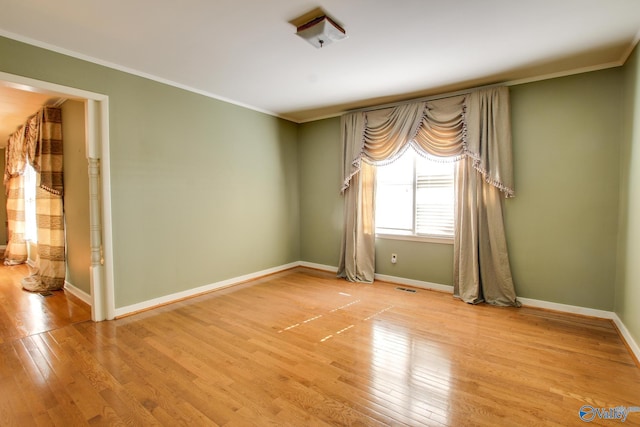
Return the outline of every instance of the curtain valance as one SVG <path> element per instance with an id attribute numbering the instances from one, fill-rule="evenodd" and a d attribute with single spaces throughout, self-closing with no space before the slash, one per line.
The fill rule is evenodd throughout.
<path id="1" fill-rule="evenodd" d="M 58 196 L 63 194 L 63 166 L 62 125 L 62 114 L 60 108 L 44 107 L 26 121 L 24 125 L 20 126 L 17 131 L 10 135 L 5 153 L 5 163 L 4 182 L 5 188 L 8 188 L 8 183 L 11 178 L 23 175 L 27 160 L 40 175 L 40 188 Z"/>
<path id="2" fill-rule="evenodd" d="M 342 118 L 344 145 L 343 180 L 342 193 L 350 186 L 352 177 L 360 172 L 362 160 L 374 165 L 381 165 L 396 160 L 410 145 L 423 155 L 459 160 L 464 157 L 472 159 L 474 168 L 481 173 L 486 181 L 501 190 L 506 197 L 513 197 L 513 174 L 511 164 L 511 141 L 508 104 L 508 88 L 500 87 L 474 91 L 464 95 L 428 101 L 414 102 L 377 110 L 349 113 Z"/>
<path id="3" fill-rule="evenodd" d="M 8 187 L 9 180 L 13 177 L 21 176 L 24 172 L 26 165 L 27 154 L 26 153 L 25 135 L 27 131 L 27 127 L 23 124 L 14 133 L 9 136 L 5 152 L 5 167 L 3 183 L 6 191 Z"/>

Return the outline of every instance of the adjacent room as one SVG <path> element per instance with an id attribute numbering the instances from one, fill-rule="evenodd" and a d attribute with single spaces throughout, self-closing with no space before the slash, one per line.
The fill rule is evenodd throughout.
<path id="1" fill-rule="evenodd" d="M 240 2 L 71 2 L 56 4 L 30 0 L 3 5 L 0 23 L 0 153 L 4 163 L 0 240 L 5 260 L 0 269 L 0 418 L 14 425 L 360 425 L 508 426 L 640 423 L 640 47 L 640 3 L 634 0 L 489 1 L 485 2 L 305 2 L 244 0 Z"/>

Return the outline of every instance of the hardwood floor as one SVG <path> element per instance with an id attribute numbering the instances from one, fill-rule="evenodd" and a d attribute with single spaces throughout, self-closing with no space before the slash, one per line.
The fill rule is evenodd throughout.
<path id="1" fill-rule="evenodd" d="M 448 294 L 422 290 L 413 293 L 397 290 L 395 285 L 379 282 L 373 285 L 357 284 L 335 279 L 331 274 L 300 268 L 118 320 L 98 323 L 86 321 L 0 343 L 0 417 L 4 425 L 130 425 L 317 426 L 336 425 L 557 426 L 582 425 L 578 412 L 584 404 L 599 408 L 640 406 L 640 371 L 610 321 L 524 308 L 504 308 L 465 305 Z M 624 425 L 640 425 L 640 413 L 630 413 Z M 593 419 L 592 425 L 611 425 L 617 421 Z"/>
<path id="2" fill-rule="evenodd" d="M 20 284 L 20 280 L 29 275 L 29 269 L 27 265 L 8 266 L 2 265 L 0 259 L 0 344 L 5 342 L 59 328 L 75 323 L 91 319 L 90 306 L 67 292 L 63 291 L 57 291 L 51 292 L 47 295 L 24 291 Z"/>

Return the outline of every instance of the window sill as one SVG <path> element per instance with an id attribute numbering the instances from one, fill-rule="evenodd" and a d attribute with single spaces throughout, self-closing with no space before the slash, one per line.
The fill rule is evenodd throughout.
<path id="1" fill-rule="evenodd" d="M 453 245 L 455 239 L 451 238 L 442 237 L 424 236 L 408 235 L 392 234 L 384 234 L 376 233 L 376 239 L 395 240 L 400 240 L 421 242 L 428 243 L 446 244 Z"/>

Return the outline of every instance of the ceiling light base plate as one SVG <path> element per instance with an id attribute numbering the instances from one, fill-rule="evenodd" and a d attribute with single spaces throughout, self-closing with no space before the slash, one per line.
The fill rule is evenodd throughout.
<path id="1" fill-rule="evenodd" d="M 345 30 L 326 15 L 323 15 L 312 20 L 300 26 L 298 25 L 296 34 L 317 48 L 321 48 L 337 41 L 347 38 Z"/>

